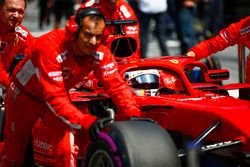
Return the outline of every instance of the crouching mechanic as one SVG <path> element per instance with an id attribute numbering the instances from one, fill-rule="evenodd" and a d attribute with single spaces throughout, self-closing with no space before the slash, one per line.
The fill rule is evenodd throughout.
<path id="1" fill-rule="evenodd" d="M 228 47 L 233 45 L 243 43 L 249 50 L 250 48 L 250 16 L 248 16 L 235 23 L 233 23 L 226 28 L 225 28 L 220 31 L 218 35 L 210 39 L 203 41 L 190 49 L 189 50 L 187 54 L 187 56 L 189 56 L 193 57 L 197 60 L 208 57 L 212 54 L 222 50 Z M 246 83 L 250 83 L 250 53 L 247 57 L 246 66 Z"/>
<path id="2" fill-rule="evenodd" d="M 86 130 L 97 118 L 89 114 L 84 114 L 71 103 L 69 96 L 69 90 L 93 69 L 96 78 L 98 78 L 105 88 L 107 93 L 112 99 L 119 109 L 120 114 L 127 118 L 134 116 L 140 116 L 140 112 L 134 99 L 117 71 L 117 64 L 108 49 L 101 44 L 105 26 L 105 19 L 98 9 L 92 8 L 86 8 L 77 12 L 75 19 L 75 25 L 63 30 L 54 30 L 38 38 L 26 53 L 25 59 L 16 67 L 10 85 L 8 92 L 7 105 L 7 118 L 5 126 L 5 142 L 1 159 L 1 166 L 21 166 L 23 162 L 26 145 L 33 126 L 37 119 L 41 117 L 44 124 L 53 130 L 54 134 L 51 138 L 57 147 L 53 153 L 56 161 L 56 166 L 62 166 L 67 167 L 76 165 L 74 148 L 74 133 L 75 129 Z"/>

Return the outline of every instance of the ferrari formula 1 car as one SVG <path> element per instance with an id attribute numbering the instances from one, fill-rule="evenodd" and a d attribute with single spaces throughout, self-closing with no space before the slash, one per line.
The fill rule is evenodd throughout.
<path id="1" fill-rule="evenodd" d="M 249 126 L 250 112 L 250 85 L 244 84 L 233 84 L 221 86 L 215 83 L 229 78 L 229 70 L 208 70 L 204 63 L 195 61 L 192 58 L 181 56 L 170 57 L 153 58 L 143 59 L 129 63 L 123 62 L 119 63 L 119 70 L 121 75 L 128 84 L 142 112 L 142 118 L 148 118 L 157 122 L 157 126 L 144 121 L 128 121 L 112 123 L 102 129 L 98 130 L 98 140 L 94 140 L 90 147 L 90 157 L 86 160 L 92 164 L 109 162 L 113 162 L 114 166 L 145 166 L 141 159 L 146 159 L 155 164 L 150 166 L 160 166 L 169 162 L 176 162 L 180 159 L 185 161 L 187 154 L 187 144 L 193 148 L 198 148 L 200 152 L 206 155 L 218 157 L 227 161 L 233 160 L 235 166 L 240 165 L 245 166 L 250 165 L 249 157 L 250 153 L 250 131 Z M 90 74 L 89 79 L 84 81 L 78 89 L 72 89 L 70 93 L 72 101 L 77 107 L 82 108 L 87 105 L 89 112 L 100 117 L 105 117 L 105 113 L 102 108 L 110 108 L 117 112 L 119 108 L 115 106 L 106 94 L 101 84 Z M 46 134 L 46 129 L 41 123 L 34 128 L 33 135 L 33 139 L 34 157 L 37 164 L 45 164 L 49 165 L 53 164 L 52 150 L 54 146 L 50 143 L 50 139 Z M 192 83 L 194 77 L 199 78 L 199 83 Z M 82 150 L 79 150 L 79 158 L 86 153 Z M 116 118 L 119 118 L 119 114 L 116 114 Z M 165 129 L 167 134 L 161 130 Z M 171 150 L 169 154 L 167 150 Z"/>

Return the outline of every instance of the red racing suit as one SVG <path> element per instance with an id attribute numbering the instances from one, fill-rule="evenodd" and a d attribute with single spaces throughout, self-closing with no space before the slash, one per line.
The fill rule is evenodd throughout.
<path id="1" fill-rule="evenodd" d="M 126 1 L 122 0 L 117 0 L 116 8 L 112 11 L 108 10 L 104 3 L 105 0 L 95 1 L 97 0 L 87 0 L 83 3 L 82 3 L 78 10 L 83 9 L 81 8 L 92 7 L 99 8 L 100 10 L 104 15 L 107 20 L 136 20 L 138 24 L 132 25 L 125 25 L 123 26 L 124 36 L 120 36 L 123 37 L 130 37 L 136 40 L 137 52 L 132 56 L 128 59 L 130 61 L 135 60 L 140 58 L 140 48 L 139 29 L 139 25 L 137 17 L 134 12 L 132 8 Z M 113 26 L 106 26 L 105 32 L 106 40 L 105 39 L 106 46 L 107 44 L 109 48 L 111 47 L 111 43 L 114 39 L 114 35 L 113 35 L 116 30 L 117 27 Z"/>
<path id="2" fill-rule="evenodd" d="M 243 43 L 249 50 L 250 48 L 250 16 L 247 17 L 242 19 L 239 22 L 231 24 L 230 26 L 221 30 L 218 35 L 213 38 L 204 41 L 198 44 L 189 50 L 195 52 L 196 57 L 194 57 L 198 60 L 199 60 L 219 51 L 223 50 L 228 47 L 236 44 Z M 247 56 L 246 67 L 246 83 L 250 83 L 250 55 Z"/>
<path id="3" fill-rule="evenodd" d="M 9 84 L 9 69 L 15 55 L 23 53 L 23 52 L 30 44 L 33 37 L 25 27 L 21 25 L 16 27 L 15 30 L 9 30 L 7 31 L 6 29 L 0 21 L 0 84 L 6 88 Z"/>
<path id="4" fill-rule="evenodd" d="M 120 76 L 117 70 L 117 65 L 109 50 L 105 46 L 100 45 L 96 53 L 90 58 L 73 56 L 71 43 L 65 35 L 65 30 L 55 30 L 35 40 L 32 46 L 28 50 L 24 60 L 17 66 L 14 72 L 8 92 L 6 105 L 7 113 L 5 129 L 5 142 L 3 150 L 2 159 L 4 166 L 11 161 L 17 163 L 22 163 L 26 143 L 27 143 L 32 128 L 36 120 L 41 117 L 43 121 L 51 130 L 51 137 L 57 147 L 54 153 L 57 166 L 66 166 L 64 167 L 74 166 L 74 158 L 71 156 L 74 155 L 74 145 L 73 129 L 80 129 L 84 130 L 88 129 L 95 119 L 95 117 L 89 114 L 85 114 L 75 107 L 71 102 L 69 96 L 69 89 L 73 87 L 93 69 L 95 76 L 103 85 L 107 93 L 112 99 L 117 106 L 119 112 L 127 118 L 131 116 L 139 116 L 140 112 L 135 101 L 132 97 L 132 93 L 128 91 L 125 83 Z"/>

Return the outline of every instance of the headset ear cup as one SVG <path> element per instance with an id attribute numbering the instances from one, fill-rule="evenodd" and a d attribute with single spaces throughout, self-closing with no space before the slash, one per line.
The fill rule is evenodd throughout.
<path id="1" fill-rule="evenodd" d="M 105 16 L 96 8 L 85 8 L 77 11 L 77 12 L 73 17 L 72 15 L 70 19 L 67 23 L 65 27 L 66 31 L 66 35 L 68 39 L 73 40 L 74 40 L 76 35 L 79 30 L 79 29 L 81 26 L 81 22 L 82 20 L 85 16 L 94 15 L 101 17 L 105 22 Z"/>
<path id="2" fill-rule="evenodd" d="M 67 23 L 65 27 L 66 31 L 66 35 L 69 40 L 71 40 L 75 39 L 75 36 L 78 30 L 78 26 L 76 22 L 75 23 L 75 18 L 73 15 Z"/>

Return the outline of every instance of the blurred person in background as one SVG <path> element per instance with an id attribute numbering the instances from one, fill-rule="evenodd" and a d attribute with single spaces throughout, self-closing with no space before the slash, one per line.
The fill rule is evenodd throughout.
<path id="1" fill-rule="evenodd" d="M 69 21 L 70 17 L 74 14 L 74 7 L 75 1 L 73 0 L 54 0 L 53 3 L 53 11 L 55 18 L 55 22 L 54 27 L 55 29 L 59 29 L 61 25 L 61 23 L 63 16 L 65 16 L 67 21 L 68 19 Z"/>
<path id="2" fill-rule="evenodd" d="M 21 24 L 25 15 L 25 11 L 27 4 L 26 0 L 0 0 L 0 84 L 4 90 L 9 84 L 9 74 L 11 65 L 15 56 L 15 55 L 22 54 L 26 48 L 30 45 L 33 38 L 33 37 L 27 29 L 23 26 Z"/>
<path id="3" fill-rule="evenodd" d="M 194 23 L 196 18 L 196 12 L 197 4 L 198 0 L 176 0 L 176 19 L 175 17 L 176 22 L 178 39 L 180 40 L 181 44 L 181 54 L 185 54 L 188 50 L 190 48 L 193 46 L 197 43 L 196 34 L 194 27 Z"/>
<path id="4" fill-rule="evenodd" d="M 134 11 L 136 13 L 138 9 L 137 0 L 127 0 L 127 1 Z"/>
<path id="5" fill-rule="evenodd" d="M 177 0 L 167 0 L 167 8 L 166 23 L 167 27 L 166 25 L 166 38 L 169 39 L 175 39 L 177 38 L 176 33 L 176 24 L 174 19 L 176 14 L 175 3 L 176 3 L 175 1 Z"/>
<path id="6" fill-rule="evenodd" d="M 38 4 L 39 10 L 39 29 L 42 30 L 43 28 L 44 22 L 47 25 L 51 24 L 50 23 L 50 17 L 51 13 L 52 5 L 53 0 L 39 0 Z"/>
<path id="7" fill-rule="evenodd" d="M 210 38 L 215 35 L 219 32 L 223 25 L 223 4 L 224 4 L 222 0 L 199 0 L 198 4 L 197 5 L 197 15 L 196 28 L 197 26 L 196 30 L 197 42 Z"/>
<path id="8" fill-rule="evenodd" d="M 168 53 L 168 49 L 166 43 L 166 24 L 167 4 L 167 0 L 159 0 L 155 1 L 149 0 L 135 0 L 137 1 L 138 9 L 136 14 L 138 18 L 140 27 L 140 31 L 141 51 L 141 55 L 142 59 L 147 57 L 147 52 L 149 39 L 151 20 L 153 19 L 155 22 L 156 28 L 156 32 L 155 32 L 157 39 L 161 52 L 161 56 L 166 56 L 170 53 Z"/>
<path id="9" fill-rule="evenodd" d="M 203 41 L 191 48 L 189 50 L 186 55 L 189 56 L 193 57 L 197 60 L 199 60 L 203 58 L 205 58 L 216 52 L 221 51 L 228 47 L 233 45 L 243 43 L 249 50 L 250 48 L 250 16 L 247 16 L 238 22 L 230 24 L 229 26 L 220 30 L 219 34 L 214 37 L 207 40 Z M 246 67 L 246 83 L 250 83 L 250 55 L 247 56 Z"/>

